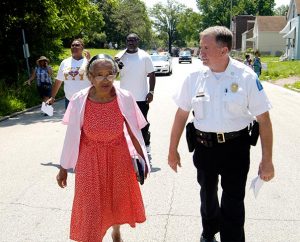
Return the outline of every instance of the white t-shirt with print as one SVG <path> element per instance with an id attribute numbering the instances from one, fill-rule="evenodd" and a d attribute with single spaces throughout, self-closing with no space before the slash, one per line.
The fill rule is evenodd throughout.
<path id="1" fill-rule="evenodd" d="M 79 60 L 77 60 L 71 57 L 69 57 L 61 62 L 58 73 L 56 79 L 64 82 L 64 89 L 65 95 L 68 100 L 70 100 L 73 94 L 85 88 L 90 86 L 91 84 L 87 77 L 86 72 L 86 66 L 88 62 L 86 58 L 83 58 Z"/>
<path id="2" fill-rule="evenodd" d="M 136 100 L 137 101 L 145 101 L 147 95 L 149 90 L 147 79 L 147 75 L 152 72 L 154 72 L 153 64 L 149 54 L 143 50 L 139 49 L 136 53 L 130 53 L 126 52 L 122 55 L 121 60 L 125 66 L 120 70 L 120 87 L 129 91 L 130 91 Z"/>

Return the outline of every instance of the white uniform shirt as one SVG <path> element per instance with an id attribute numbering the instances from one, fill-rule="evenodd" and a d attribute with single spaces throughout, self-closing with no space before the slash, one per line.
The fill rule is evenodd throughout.
<path id="1" fill-rule="evenodd" d="M 147 79 L 147 75 L 152 72 L 154 72 L 154 67 L 151 59 L 149 54 L 143 50 L 139 49 L 136 53 L 130 53 L 122 51 L 115 56 L 120 57 L 122 62 L 123 62 L 124 66 L 120 71 L 120 87 L 129 91 L 130 91 L 137 101 L 146 101 L 146 95 L 148 94 L 149 90 Z"/>
<path id="2" fill-rule="evenodd" d="M 271 105 L 256 74 L 249 68 L 242 63 L 230 58 L 229 63 L 222 77 L 218 80 L 208 67 L 202 66 L 200 71 L 189 74 L 184 81 L 181 87 L 174 97 L 174 100 L 178 107 L 186 111 L 194 110 L 195 115 L 194 122 L 196 129 L 206 132 L 229 132 L 238 131 L 244 128 L 252 122 L 255 116 L 262 114 L 270 109 Z"/>
<path id="3" fill-rule="evenodd" d="M 86 72 L 87 59 L 85 58 L 79 59 L 81 60 L 76 60 L 71 57 L 69 57 L 61 62 L 58 73 L 56 79 L 64 82 L 64 89 L 65 95 L 68 100 L 70 100 L 74 93 L 75 93 L 85 88 L 90 86 L 91 84 L 87 77 Z"/>

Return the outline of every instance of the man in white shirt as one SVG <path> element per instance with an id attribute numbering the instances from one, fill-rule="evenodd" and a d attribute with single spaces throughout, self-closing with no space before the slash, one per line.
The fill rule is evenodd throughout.
<path id="1" fill-rule="evenodd" d="M 229 57 L 232 44 L 232 33 L 226 27 L 216 26 L 207 29 L 200 33 L 200 54 L 203 65 L 199 71 L 189 74 L 183 82 L 182 87 L 174 97 L 178 108 L 172 128 L 168 160 L 170 167 L 176 172 L 181 165 L 180 156 L 178 152 L 178 144 L 190 111 L 194 111 L 193 123 L 195 128 L 194 135 L 195 149 L 193 159 L 194 164 L 197 170 L 197 180 L 201 187 L 200 193 L 201 203 L 201 213 L 203 229 L 200 242 L 216 242 L 215 234 L 220 232 L 221 242 L 245 242 L 244 227 L 245 213 L 244 204 L 245 188 L 250 162 L 250 148 L 251 140 L 248 129 L 249 124 L 256 118 L 259 124 L 259 131 L 262 147 L 262 157 L 258 172 L 262 180 L 269 181 L 274 177 L 274 169 L 272 159 L 272 125 L 269 115 L 270 103 L 257 76 L 252 69 Z M 221 179 L 222 193 L 221 201 L 218 200 L 218 189 L 219 175 Z"/>
<path id="2" fill-rule="evenodd" d="M 150 125 L 147 119 L 147 115 L 149 110 L 149 105 L 153 100 L 155 84 L 155 72 L 153 64 L 151 59 L 148 53 L 138 47 L 139 42 L 139 38 L 136 34 L 132 33 L 127 36 L 126 40 L 126 44 L 127 48 L 116 55 L 116 60 L 122 62 L 123 66 L 120 71 L 120 87 L 127 90 L 131 92 L 136 100 L 138 105 L 142 112 L 145 118 L 148 122 L 148 125 L 144 128 L 142 130 L 143 137 L 147 148 L 148 153 L 150 153 L 150 136 L 149 127 Z M 149 77 L 149 85 L 147 82 L 147 77 Z"/>
<path id="3" fill-rule="evenodd" d="M 91 84 L 87 77 L 86 72 L 86 66 L 90 57 L 89 51 L 84 50 L 84 42 L 80 39 L 74 39 L 71 45 L 71 52 L 72 56 L 68 58 L 63 60 L 60 65 L 55 82 L 52 88 L 51 98 L 47 102 L 51 104 L 55 101 L 55 97 L 63 81 L 64 82 L 65 102 L 65 108 L 67 108 L 69 101 L 73 94 L 85 88 L 90 86 Z M 86 57 L 83 55 L 85 53 Z"/>

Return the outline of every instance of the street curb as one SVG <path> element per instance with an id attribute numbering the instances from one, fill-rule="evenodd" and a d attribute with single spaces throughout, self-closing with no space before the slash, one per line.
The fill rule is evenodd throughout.
<path id="1" fill-rule="evenodd" d="M 1 122 L 8 119 L 19 115 L 33 110 L 41 107 L 41 104 L 40 104 L 38 105 L 37 105 L 33 107 L 28 108 L 24 110 L 17 112 L 11 114 L 0 118 L 0 122 Z M 56 101 L 60 101 L 60 100 L 65 98 L 66 97 L 62 97 L 57 99 L 56 100 Z"/>

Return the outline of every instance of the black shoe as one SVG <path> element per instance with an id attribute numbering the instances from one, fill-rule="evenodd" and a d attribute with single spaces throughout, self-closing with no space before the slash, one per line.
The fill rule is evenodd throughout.
<path id="1" fill-rule="evenodd" d="M 201 235 L 200 242 L 216 242 L 218 241 L 214 238 L 216 237 L 214 237 L 210 239 L 205 238 L 202 236 Z"/>

